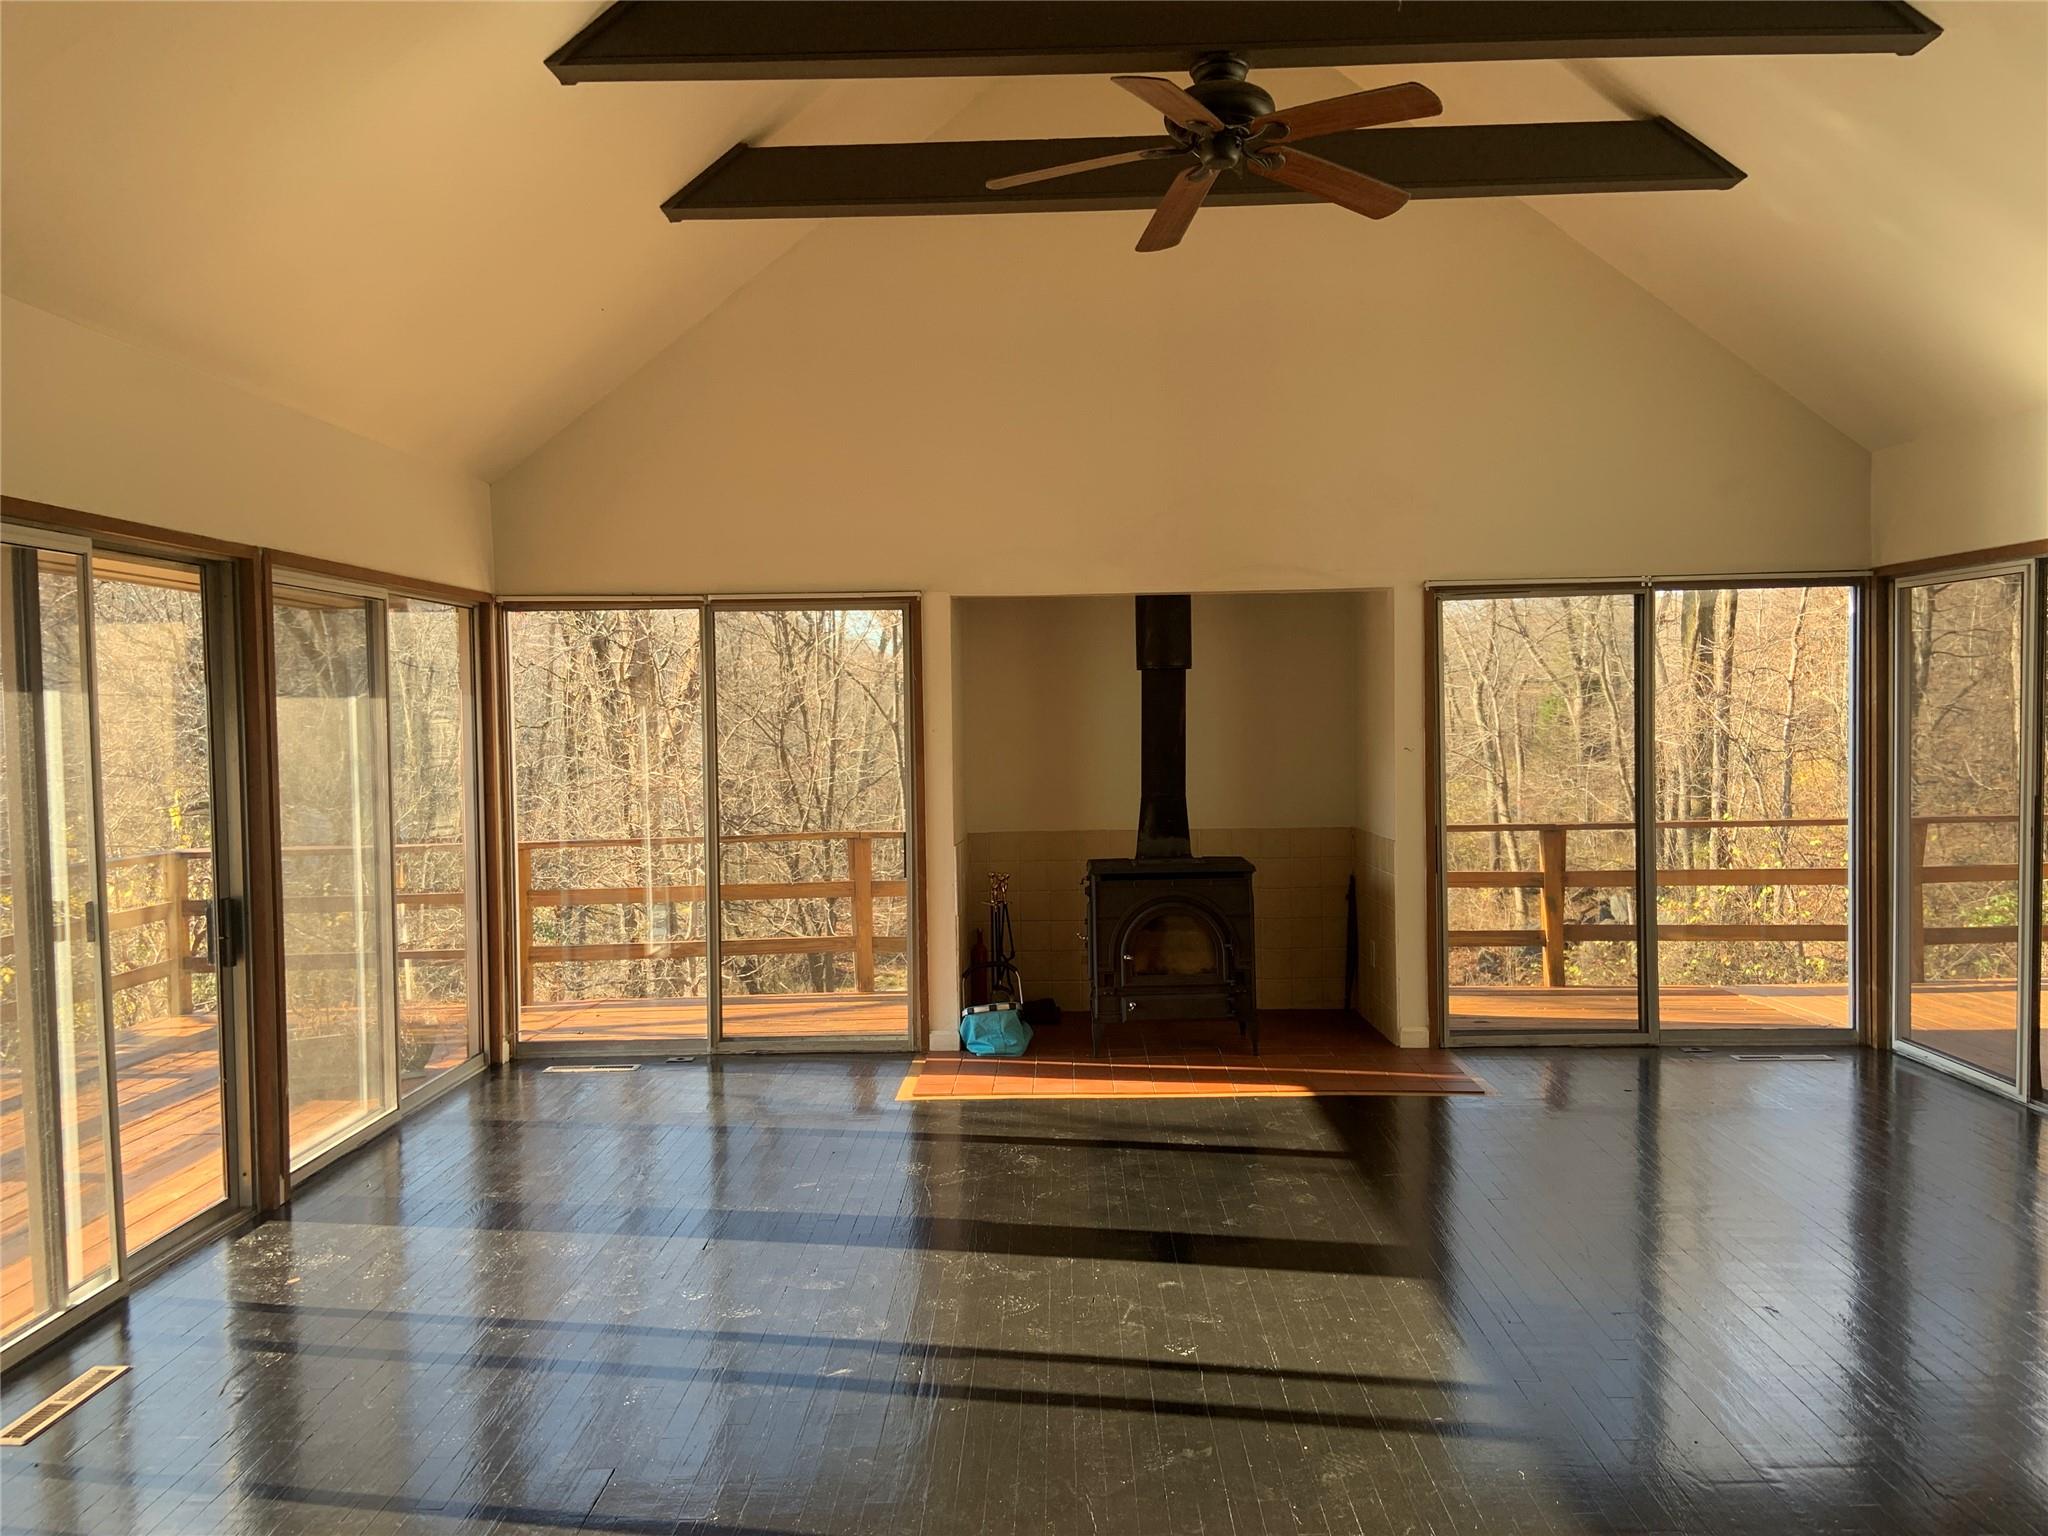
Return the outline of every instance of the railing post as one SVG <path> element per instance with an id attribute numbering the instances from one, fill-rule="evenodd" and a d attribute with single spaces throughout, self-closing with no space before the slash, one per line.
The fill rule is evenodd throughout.
<path id="1" fill-rule="evenodd" d="M 1565 922 L 1566 829 L 1561 826 L 1546 825 L 1539 828 L 1539 869 L 1541 881 L 1541 918 L 1543 941 L 1545 986 L 1561 988 L 1566 985 L 1564 926 Z"/>
<path id="2" fill-rule="evenodd" d="M 183 849 L 166 850 L 161 857 L 161 899 L 165 906 L 165 945 L 168 993 L 168 1015 L 175 1017 L 189 1016 L 192 1006 L 192 981 L 187 966 L 189 935 L 186 910 L 189 888 L 188 869 Z"/>
<path id="3" fill-rule="evenodd" d="M 1916 984 L 1926 981 L 1926 923 L 1924 910 L 1923 879 L 1930 829 L 1927 820 L 1915 817 L 1910 819 L 1907 856 L 1906 915 L 1909 924 L 1907 937 L 1908 981 Z"/>
<path id="4" fill-rule="evenodd" d="M 849 868 L 852 891 L 851 903 L 854 928 L 854 957 L 856 990 L 865 993 L 873 991 L 875 978 L 872 891 L 872 842 L 867 836 L 856 834 L 848 838 Z"/>
<path id="5" fill-rule="evenodd" d="M 519 983 L 518 1001 L 523 1006 L 533 1002 L 534 963 L 532 957 L 531 904 L 533 849 L 521 843 L 516 851 L 515 934 L 518 955 Z"/>

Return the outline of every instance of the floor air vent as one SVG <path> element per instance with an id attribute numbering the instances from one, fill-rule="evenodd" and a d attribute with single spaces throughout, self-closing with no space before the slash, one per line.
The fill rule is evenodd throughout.
<path id="1" fill-rule="evenodd" d="M 103 1365 L 92 1367 L 0 1430 L 0 1446 L 22 1446 L 130 1369 L 128 1365 Z"/>
<path id="2" fill-rule="evenodd" d="M 637 1070 L 636 1064 L 564 1064 L 545 1067 L 541 1070 L 550 1073 L 614 1073 L 631 1072 Z"/>
<path id="3" fill-rule="evenodd" d="M 1734 1053 L 1731 1058 L 1736 1061 L 1755 1062 L 1820 1062 L 1831 1061 L 1835 1059 L 1832 1055 L 1821 1053 Z"/>

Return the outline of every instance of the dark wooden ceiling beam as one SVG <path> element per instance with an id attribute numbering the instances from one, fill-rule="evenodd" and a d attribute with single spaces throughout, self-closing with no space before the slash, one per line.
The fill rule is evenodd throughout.
<path id="1" fill-rule="evenodd" d="M 985 189 L 988 178 L 1164 143 L 1160 138 L 1089 138 L 734 148 L 669 199 L 663 210 L 672 221 L 1077 211 L 1150 208 L 1181 163 L 1153 160 L 1000 191 Z M 1394 184 L 1420 199 L 1555 194 L 1727 189 L 1743 180 L 1743 172 L 1665 119 L 1378 129 L 1318 138 L 1315 153 Z M 1307 195 L 1254 175 L 1226 176 L 1207 198 L 1210 205 L 1313 201 Z"/>
<path id="2" fill-rule="evenodd" d="M 1046 3 L 1040 0 L 692 0 L 688 3 L 618 0 L 547 60 L 561 82 L 781 79 L 1183 72 L 1203 53 L 1238 52 L 1258 69 L 1493 60 L 1702 55 L 1917 52 L 1941 31 L 1910 5 L 1890 0 L 1402 0 L 1197 0 Z"/>

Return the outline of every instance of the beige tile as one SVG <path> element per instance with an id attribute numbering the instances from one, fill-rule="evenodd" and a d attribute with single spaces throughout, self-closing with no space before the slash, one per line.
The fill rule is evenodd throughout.
<path id="1" fill-rule="evenodd" d="M 1058 947 L 1054 935 L 1054 926 L 1048 921 L 1025 916 L 1015 923 L 1016 940 L 1020 952 L 1043 953 Z"/>
<path id="2" fill-rule="evenodd" d="M 1020 863 L 1017 874 L 1020 887 L 1034 897 L 1056 888 L 1062 883 L 1066 867 L 1064 861 L 1046 858 L 1031 858 Z"/>
<path id="3" fill-rule="evenodd" d="M 1048 915 L 1059 920 L 1077 924 L 1086 920 L 1086 894 L 1077 881 L 1075 883 L 1047 892 L 1046 908 Z"/>

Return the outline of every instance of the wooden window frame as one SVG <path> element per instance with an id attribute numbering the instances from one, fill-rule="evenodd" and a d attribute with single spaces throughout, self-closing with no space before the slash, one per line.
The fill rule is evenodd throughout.
<path id="1" fill-rule="evenodd" d="M 239 660 L 239 737 L 244 795 L 242 874 L 245 884 L 248 999 L 241 1093 L 230 1135 L 242 1138 L 248 1198 L 237 1219 L 278 1211 L 289 1204 L 294 1184 L 390 1130 L 489 1064 L 508 1060 L 500 913 L 503 861 L 499 720 L 494 707 L 498 693 L 497 604 L 485 591 L 8 496 L 0 498 L 0 519 L 79 537 L 126 552 L 224 564 L 232 570 Z M 480 944 L 476 969 L 483 1048 L 295 1173 L 290 1163 L 280 862 L 282 845 L 277 769 L 276 665 L 272 595 L 276 581 L 293 577 L 469 608 L 474 691 L 469 726 L 477 746 L 474 822 L 477 884 L 473 930 Z"/>

